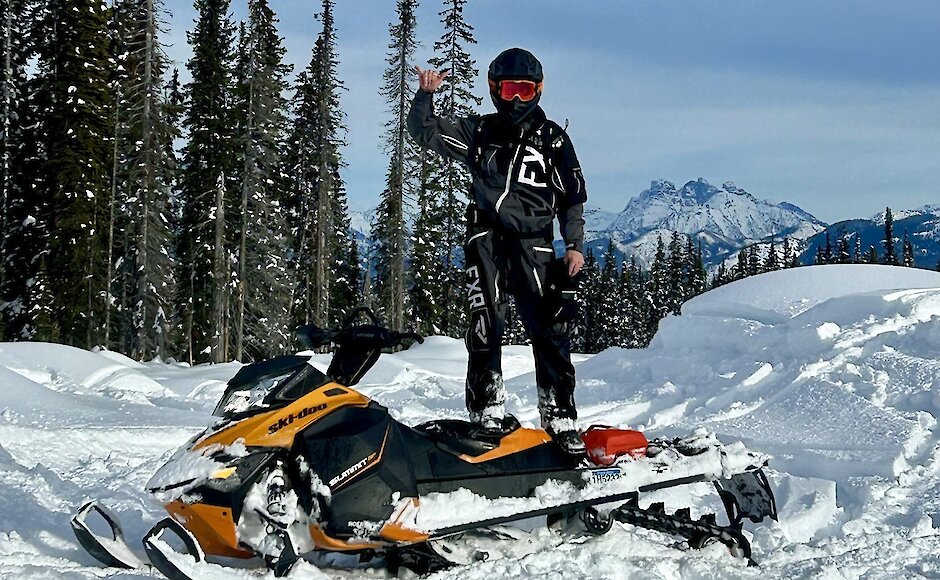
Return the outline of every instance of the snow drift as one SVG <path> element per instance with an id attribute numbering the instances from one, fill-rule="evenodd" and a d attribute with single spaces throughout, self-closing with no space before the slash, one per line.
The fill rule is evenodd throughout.
<path id="1" fill-rule="evenodd" d="M 684 306 L 682 316 L 664 319 L 651 346 L 643 350 L 610 349 L 595 356 L 576 356 L 581 426 L 599 423 L 641 428 L 656 436 L 674 436 L 703 426 L 727 443 L 742 439 L 752 449 L 772 455 L 770 475 L 777 495 L 781 523 L 748 527 L 759 569 L 747 569 L 719 548 L 690 552 L 672 538 L 651 532 L 620 528 L 603 537 L 574 542 L 542 529 L 505 543 L 488 561 L 439 574 L 443 577 L 480 578 L 560 576 L 565 578 L 792 577 L 936 577 L 940 572 L 940 472 L 937 425 L 940 414 L 940 273 L 882 266 L 839 265 L 797 268 L 749 278 L 698 296 Z M 111 353 L 92 353 L 53 344 L 0 344 L 0 578 L 97 578 L 106 573 L 73 540 L 67 519 L 87 498 L 98 497 L 115 510 L 130 538 L 140 537 L 163 513 L 142 489 L 146 481 L 173 450 L 206 422 L 225 381 L 237 371 L 238 364 L 195 367 L 137 363 Z M 385 355 L 361 383 L 361 390 L 388 406 L 396 417 L 409 424 L 462 415 L 466 357 L 461 340 L 433 337 L 403 353 Z M 504 349 L 510 408 L 525 424 L 538 420 L 531 354 L 525 346 Z M 307 564 L 295 571 L 297 578 L 380 576 L 382 571 L 319 569 Z M 225 577 L 257 577 L 261 570 L 207 571 Z M 156 574 L 144 568 L 113 577 L 140 578 Z"/>

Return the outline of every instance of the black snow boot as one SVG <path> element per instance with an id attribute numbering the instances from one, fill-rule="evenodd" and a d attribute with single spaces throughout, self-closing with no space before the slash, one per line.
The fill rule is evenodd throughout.
<path id="1" fill-rule="evenodd" d="M 555 444 L 563 451 L 567 454 L 578 458 L 583 457 L 586 453 L 586 447 L 578 431 L 574 428 L 573 421 L 569 420 L 556 420 L 549 423 L 546 431 L 552 438 Z"/>

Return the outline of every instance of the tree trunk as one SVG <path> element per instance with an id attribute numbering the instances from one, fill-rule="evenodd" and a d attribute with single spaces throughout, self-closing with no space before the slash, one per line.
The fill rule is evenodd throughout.
<path id="1" fill-rule="evenodd" d="M 213 299 L 213 319 L 210 326 L 212 330 L 211 362 L 217 363 L 224 362 L 227 357 L 225 324 L 226 310 L 226 278 L 225 273 L 226 267 L 224 241 L 225 211 L 225 194 L 224 176 L 220 175 L 216 188 L 215 211 L 215 231 L 213 253 L 212 293 Z"/>

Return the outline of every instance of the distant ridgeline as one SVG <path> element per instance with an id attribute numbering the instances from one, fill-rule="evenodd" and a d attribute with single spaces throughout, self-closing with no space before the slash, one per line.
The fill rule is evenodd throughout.
<path id="1" fill-rule="evenodd" d="M 640 264 L 647 268 L 653 262 L 659 237 L 668 241 L 675 231 L 685 238 L 690 238 L 696 247 L 700 246 L 705 266 L 711 271 L 746 247 L 776 238 L 779 246 L 785 237 L 790 238 L 794 248 L 802 251 L 806 239 L 825 230 L 826 224 L 795 205 L 784 203 L 778 204 L 758 199 L 730 181 L 717 187 L 700 178 L 677 188 L 672 182 L 665 180 L 652 181 L 650 188 L 630 200 L 622 212 L 616 214 L 590 209 L 586 210 L 588 248 L 599 256 L 611 241 L 618 259 L 635 256 Z"/>
<path id="2" fill-rule="evenodd" d="M 838 263 L 845 261 L 871 263 L 888 263 L 889 252 L 886 242 L 886 226 L 890 216 L 892 234 L 894 263 L 926 269 L 940 269 L 940 206 L 926 206 L 920 209 L 900 212 L 887 211 L 869 220 L 862 219 L 848 220 L 832 224 L 825 230 L 808 239 L 805 250 L 800 257 L 801 264 Z M 909 249 L 905 261 L 905 246 Z"/>
<path id="3" fill-rule="evenodd" d="M 659 237 L 668 242 L 675 231 L 701 249 L 704 265 L 710 274 L 716 273 L 722 264 L 729 270 L 734 267 L 741 249 L 756 250 L 763 262 L 771 241 L 782 257 L 784 240 L 796 255 L 799 264 L 834 263 L 847 260 L 838 253 L 839 239 L 848 244 L 850 261 L 870 262 L 874 248 L 876 262 L 885 263 L 888 250 L 884 242 L 886 211 L 870 219 L 849 220 L 828 225 L 793 204 L 762 201 L 730 182 L 719 188 L 701 178 L 678 188 L 670 181 L 654 180 L 649 188 L 630 200 L 623 211 L 618 214 L 588 207 L 585 211 L 587 251 L 592 251 L 603 266 L 603 255 L 612 241 L 617 261 L 635 256 L 641 267 L 648 268 L 653 262 Z M 894 212 L 892 233 L 897 264 L 904 265 L 903 253 L 906 232 L 914 267 L 936 269 L 940 258 L 940 205 Z M 825 253 L 828 235 L 830 251 Z"/>

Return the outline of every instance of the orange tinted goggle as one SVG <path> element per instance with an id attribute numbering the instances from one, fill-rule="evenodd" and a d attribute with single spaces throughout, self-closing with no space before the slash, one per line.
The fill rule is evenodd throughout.
<path id="1" fill-rule="evenodd" d="M 500 99 L 510 101 L 516 98 L 523 102 L 527 102 L 532 100 L 542 91 L 542 82 L 536 82 L 528 80 L 504 80 L 498 81 L 489 80 L 490 90 L 499 95 Z"/>

